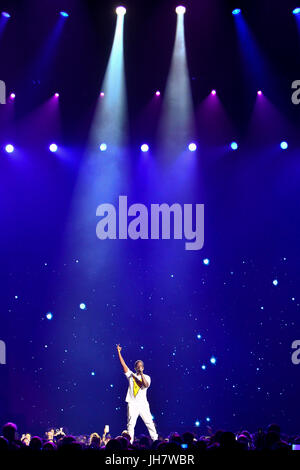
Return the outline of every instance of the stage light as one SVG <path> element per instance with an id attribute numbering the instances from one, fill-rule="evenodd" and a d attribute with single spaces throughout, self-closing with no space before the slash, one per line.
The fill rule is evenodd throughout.
<path id="1" fill-rule="evenodd" d="M 49 146 L 49 149 L 52 153 L 57 152 L 58 148 L 57 144 L 53 143 Z"/>
<path id="2" fill-rule="evenodd" d="M 159 90 L 156 91 L 156 96 L 160 96 L 160 94 L 161 94 Z"/>
<path id="3" fill-rule="evenodd" d="M 66 12 L 65 11 L 61 11 L 60 14 L 62 17 L 69 17 L 69 14 Z"/>
<path id="4" fill-rule="evenodd" d="M 10 18 L 12 16 L 7 12 L 2 12 L 2 16 L 6 18 Z"/>
<path id="5" fill-rule="evenodd" d="M 103 92 L 101 92 L 100 95 L 101 98 L 105 96 L 105 93 Z"/>
<path id="6" fill-rule="evenodd" d="M 54 315 L 50 312 L 49 311 L 46 315 L 46 317 L 48 320 L 52 320 L 53 316 Z"/>
<path id="7" fill-rule="evenodd" d="M 197 334 L 197 338 L 200 339 L 201 339 L 201 334 Z"/>
<path id="8" fill-rule="evenodd" d="M 241 13 L 241 9 L 237 8 L 233 10 L 232 13 L 234 15 L 239 15 Z"/>
<path id="9" fill-rule="evenodd" d="M 280 146 L 282 150 L 286 150 L 288 147 L 288 143 L 286 141 L 282 141 L 280 144 Z"/>
<path id="10" fill-rule="evenodd" d="M 175 11 L 177 11 L 175 12 L 179 15 L 181 15 L 185 14 L 186 10 L 187 9 L 183 6 L 177 6 Z"/>
<path id="11" fill-rule="evenodd" d="M 103 152 L 107 150 L 107 144 L 105 143 L 101 143 L 99 147 L 101 149 L 99 150 Z"/>
<path id="12" fill-rule="evenodd" d="M 210 417 L 206 417 L 206 422 L 210 422 L 211 421 Z"/>
<path id="13" fill-rule="evenodd" d="M 117 15 L 122 16 L 124 16 L 126 13 L 126 8 L 122 6 L 120 6 L 116 8 L 116 11 Z"/>
<path id="14" fill-rule="evenodd" d="M 59 93 L 57 92 L 53 95 L 57 98 L 59 97 Z"/>
<path id="15" fill-rule="evenodd" d="M 210 260 L 208 258 L 204 258 L 206 259 L 203 259 L 203 264 L 205 265 L 209 265 L 210 264 Z"/>
<path id="16" fill-rule="evenodd" d="M 16 96 L 15 93 L 11 93 L 10 95 L 10 99 L 13 100 L 14 100 Z"/>
<path id="17" fill-rule="evenodd" d="M 92 376 L 95 376 L 95 372 L 93 370 L 91 373 Z"/>
<path id="18" fill-rule="evenodd" d="M 215 365 L 216 363 L 216 359 L 213 355 L 210 359 L 211 364 Z"/>
<path id="19" fill-rule="evenodd" d="M 300 8 L 298 7 L 294 9 L 293 12 L 294 15 L 299 15 L 300 13 Z"/>
<path id="20" fill-rule="evenodd" d="M 278 284 L 278 280 L 276 279 L 274 279 L 272 283 L 273 283 L 274 286 L 277 286 Z"/>
<path id="21" fill-rule="evenodd" d="M 87 308 L 85 303 L 80 303 L 79 308 L 82 310 L 86 310 L 86 308 Z"/>
<path id="22" fill-rule="evenodd" d="M 141 147 L 141 151 L 144 152 L 144 153 L 149 151 L 149 146 L 147 144 L 143 144 Z"/>
<path id="23" fill-rule="evenodd" d="M 188 147 L 191 152 L 193 152 L 197 150 L 197 145 L 194 143 L 190 143 Z"/>
<path id="24" fill-rule="evenodd" d="M 261 90 L 259 90 L 258 92 L 257 90 L 257 95 L 261 96 L 263 94 Z"/>
<path id="25" fill-rule="evenodd" d="M 201 367 L 202 370 L 206 370 L 206 366 L 204 363 Z"/>
<path id="26" fill-rule="evenodd" d="M 216 91 L 214 88 L 211 92 L 212 95 L 216 95 Z"/>
<path id="27" fill-rule="evenodd" d="M 232 142 L 231 145 L 230 144 L 232 150 L 237 150 L 238 149 L 238 145 L 237 142 Z"/>
<path id="28" fill-rule="evenodd" d="M 198 420 L 195 421 L 195 426 L 198 427 L 200 426 L 200 421 Z"/>
<path id="29" fill-rule="evenodd" d="M 13 145 L 11 144 L 7 144 L 5 147 L 5 151 L 10 154 L 11 153 L 15 152 L 13 151 L 15 150 Z"/>

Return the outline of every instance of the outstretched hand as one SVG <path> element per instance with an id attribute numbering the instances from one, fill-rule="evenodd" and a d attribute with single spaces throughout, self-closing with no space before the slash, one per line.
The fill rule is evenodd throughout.
<path id="1" fill-rule="evenodd" d="M 121 352 L 122 348 L 118 343 L 117 347 L 117 351 L 120 352 Z"/>

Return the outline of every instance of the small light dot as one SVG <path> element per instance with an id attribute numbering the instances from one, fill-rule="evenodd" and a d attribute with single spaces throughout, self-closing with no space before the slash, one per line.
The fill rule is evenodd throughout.
<path id="1" fill-rule="evenodd" d="M 103 152 L 107 150 L 107 144 L 105 143 L 101 143 L 99 148 L 101 148 L 99 149 Z"/>
<path id="2" fill-rule="evenodd" d="M 276 279 L 273 280 L 273 285 L 276 286 L 278 285 L 278 280 Z"/>
<path id="3" fill-rule="evenodd" d="M 80 303 L 79 308 L 82 310 L 86 310 L 86 308 L 87 308 L 85 303 Z"/>

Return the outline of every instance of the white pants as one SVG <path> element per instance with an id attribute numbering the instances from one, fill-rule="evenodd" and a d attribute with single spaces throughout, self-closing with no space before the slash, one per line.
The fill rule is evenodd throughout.
<path id="1" fill-rule="evenodd" d="M 151 438 L 154 441 L 158 439 L 158 435 L 156 431 L 155 425 L 150 411 L 149 403 L 143 404 L 129 403 L 127 405 L 127 429 L 130 436 L 131 442 L 132 444 L 134 437 L 134 430 L 138 417 L 140 416 L 144 422 L 147 428 Z"/>

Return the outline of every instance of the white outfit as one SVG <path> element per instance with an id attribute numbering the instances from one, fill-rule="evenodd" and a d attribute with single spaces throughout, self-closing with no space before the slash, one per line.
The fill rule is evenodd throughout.
<path id="1" fill-rule="evenodd" d="M 136 377 L 141 382 L 141 377 L 129 370 L 125 374 L 129 382 L 128 389 L 126 397 L 127 407 L 127 429 L 131 439 L 132 444 L 134 437 L 134 430 L 136 423 L 138 417 L 140 416 L 144 422 L 149 432 L 150 436 L 153 441 L 158 439 L 158 436 L 153 420 L 150 410 L 149 403 L 147 399 L 147 388 L 143 386 L 141 388 L 135 380 Z M 144 374 L 144 376 L 150 387 L 151 380 L 149 376 Z"/>

